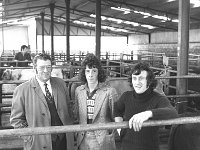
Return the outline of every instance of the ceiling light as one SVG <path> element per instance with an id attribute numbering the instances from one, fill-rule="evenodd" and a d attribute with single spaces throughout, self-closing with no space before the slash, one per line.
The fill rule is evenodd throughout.
<path id="1" fill-rule="evenodd" d="M 106 19 L 110 21 L 117 22 L 119 24 L 123 22 L 121 19 L 111 18 L 110 17 Z"/>
<path id="2" fill-rule="evenodd" d="M 155 27 L 150 25 L 141 25 L 141 26 L 149 29 L 153 29 L 157 27 Z"/>
<path id="3" fill-rule="evenodd" d="M 128 21 L 124 21 L 125 24 L 129 24 L 135 26 L 139 26 L 139 23 Z"/>
<path id="4" fill-rule="evenodd" d="M 130 13 L 130 9 L 125 8 L 121 7 L 111 7 L 111 9 L 121 11 L 125 12 L 123 13 L 125 14 L 129 14 Z"/>
<path id="5" fill-rule="evenodd" d="M 172 2 L 177 0 L 167 0 L 167 2 Z"/>
<path id="6" fill-rule="evenodd" d="M 173 19 L 170 21 L 178 23 L 180 21 L 177 19 Z"/>
<path id="7" fill-rule="evenodd" d="M 143 16 L 143 18 L 148 18 L 150 16 Z"/>

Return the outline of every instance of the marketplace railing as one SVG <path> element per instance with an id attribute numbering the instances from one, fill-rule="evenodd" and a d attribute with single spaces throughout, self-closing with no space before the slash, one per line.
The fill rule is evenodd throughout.
<path id="1" fill-rule="evenodd" d="M 0 130 L 0 137 L 10 137 L 17 136 L 36 135 L 48 134 L 59 133 L 76 132 L 87 131 L 100 130 L 111 129 L 128 128 L 128 122 L 126 121 L 118 123 L 115 122 L 105 123 L 92 124 L 80 125 L 73 125 L 59 126 L 41 127 L 32 128 L 14 129 Z M 160 120 L 152 121 L 154 120 L 144 122 L 142 127 L 157 126 L 171 125 L 180 124 L 185 124 L 196 123 L 200 123 L 200 116 L 197 116 L 193 117 L 184 117 L 166 120 Z"/>

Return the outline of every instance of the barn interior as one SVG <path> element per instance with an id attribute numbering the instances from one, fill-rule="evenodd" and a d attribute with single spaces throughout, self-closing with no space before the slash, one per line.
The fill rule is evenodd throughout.
<path id="1" fill-rule="evenodd" d="M 18 67 L 17 63 L 14 59 L 15 54 L 20 51 L 20 46 L 24 44 L 28 46 L 33 57 L 35 54 L 44 52 L 50 54 L 55 64 L 55 68 L 60 68 L 62 71 L 62 77 L 66 82 L 67 85 L 74 80 L 71 79 L 79 73 L 80 63 L 86 53 L 90 52 L 94 53 L 100 58 L 107 73 L 117 81 L 126 78 L 131 67 L 139 61 L 145 61 L 149 63 L 157 75 L 157 79 L 162 80 L 162 89 L 178 112 L 181 114 L 198 112 L 200 108 L 199 101 L 199 92 L 200 55 L 199 51 L 200 47 L 200 0 L 0 0 L 1 7 L 0 32 L 0 47 L 1 57 L 0 65 L 2 74 L 5 69 L 32 69 L 31 62 L 29 67 L 25 68 Z M 1 79 L 0 83 L 1 95 L 0 101 L 1 105 L 1 117 L 0 126 L 5 130 L 11 128 L 9 123 L 10 109 L 13 91 L 16 86 L 24 82 L 18 76 L 17 80 L 11 81 Z M 21 149 L 23 143 L 17 138 L 2 138 L 0 145 L 0 149 Z M 160 131 L 161 142 L 160 149 L 165 150 L 169 147 L 167 145 L 169 134 L 169 129 Z"/>

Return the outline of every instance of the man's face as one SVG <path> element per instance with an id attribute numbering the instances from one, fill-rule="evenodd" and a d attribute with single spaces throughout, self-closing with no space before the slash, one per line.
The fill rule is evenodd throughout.
<path id="1" fill-rule="evenodd" d="M 28 50 L 28 48 L 24 47 L 26 48 L 22 49 L 22 53 L 26 53 Z"/>
<path id="2" fill-rule="evenodd" d="M 37 62 L 35 69 L 36 70 L 36 74 L 39 80 L 43 82 L 45 82 L 49 80 L 51 76 L 52 67 L 51 65 L 51 61 L 49 60 L 42 60 L 38 59 Z"/>
<path id="3" fill-rule="evenodd" d="M 145 92 L 148 88 L 147 83 L 147 71 L 140 71 L 142 72 L 138 75 L 133 75 L 132 73 L 132 81 L 133 87 L 136 93 L 141 94 Z"/>
<path id="4" fill-rule="evenodd" d="M 87 82 L 90 83 L 94 83 L 98 82 L 98 69 L 96 68 L 92 68 L 90 69 L 87 64 L 85 71 L 85 74 Z"/>

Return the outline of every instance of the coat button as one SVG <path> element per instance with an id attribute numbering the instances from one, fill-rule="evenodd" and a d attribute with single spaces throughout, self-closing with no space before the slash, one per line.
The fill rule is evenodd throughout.
<path id="1" fill-rule="evenodd" d="M 45 116 L 45 113 L 42 113 L 43 116 Z"/>
<path id="2" fill-rule="evenodd" d="M 43 149 L 46 149 L 47 147 L 48 146 L 43 146 Z"/>

